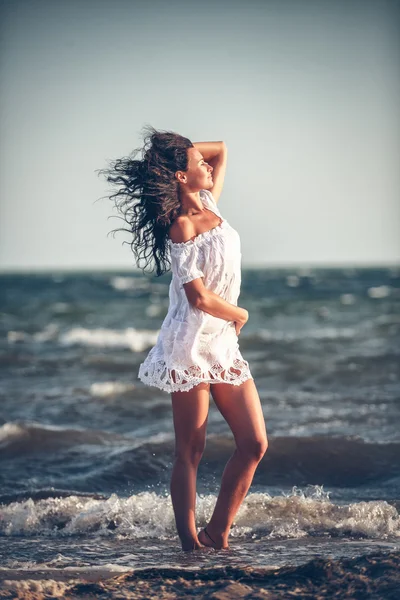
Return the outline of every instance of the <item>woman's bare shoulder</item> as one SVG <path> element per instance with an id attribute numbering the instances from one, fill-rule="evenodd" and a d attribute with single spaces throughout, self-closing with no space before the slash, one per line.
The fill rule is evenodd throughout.
<path id="1" fill-rule="evenodd" d="M 194 226 L 189 218 L 185 216 L 178 216 L 172 224 L 169 230 L 169 237 L 173 243 L 180 243 L 188 241 L 195 235 Z"/>

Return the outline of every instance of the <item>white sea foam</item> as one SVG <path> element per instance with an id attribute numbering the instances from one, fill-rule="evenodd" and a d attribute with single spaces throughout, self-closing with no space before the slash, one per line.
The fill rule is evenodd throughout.
<path id="1" fill-rule="evenodd" d="M 368 289 L 368 293 L 369 297 L 377 299 L 384 298 L 390 295 L 391 291 L 391 290 L 390 286 L 383 285 L 376 287 L 372 287 Z"/>
<path id="2" fill-rule="evenodd" d="M 160 293 L 164 293 L 169 286 L 170 285 L 166 282 L 153 281 L 144 277 L 118 276 L 112 276 L 109 281 L 110 286 L 117 290 L 121 291 L 138 290 L 147 290 L 151 292 Z"/>
<path id="3" fill-rule="evenodd" d="M 304 491 L 294 486 L 290 495 L 279 497 L 271 497 L 266 494 L 251 494 L 247 503 L 243 504 L 237 516 L 236 521 L 239 529 L 242 521 L 245 526 L 251 527 L 253 531 L 257 531 L 269 538 L 294 537 L 304 537 L 308 535 L 324 535 L 328 534 L 355 535 L 371 538 L 395 536 L 400 537 L 400 518 L 396 508 L 384 501 L 361 502 L 342 505 L 337 505 L 329 500 L 329 493 L 324 492 L 322 486 L 310 486 Z"/>
<path id="4" fill-rule="evenodd" d="M 31 499 L 0 506 L 0 532 L 4 535 L 30 535 L 67 536 L 95 532 L 99 535 L 116 536 L 120 534 L 134 538 L 156 537 L 163 540 L 176 536 L 175 520 L 170 496 L 162 496 L 147 491 L 125 498 L 113 494 L 106 500 L 80 497 L 72 495 L 65 498 L 51 498 L 35 501 Z M 250 534 L 266 538 L 298 538 L 310 535 L 357 536 L 372 538 L 400 537 L 400 518 L 396 508 L 385 501 L 358 502 L 344 505 L 335 504 L 329 498 L 329 492 L 325 492 L 321 486 L 309 486 L 304 490 L 294 487 L 291 493 L 273 497 L 266 493 L 250 493 L 240 508 L 232 529 L 232 537 L 242 537 Z M 204 525 L 210 518 L 216 502 L 216 495 L 197 495 L 196 504 L 198 526 Z"/>
<path id="5" fill-rule="evenodd" d="M 90 395 L 100 397 L 105 397 L 112 396 L 116 394 L 121 394 L 129 392 L 135 389 L 136 385 L 127 383 L 114 381 L 109 381 L 105 382 L 96 382 L 90 385 Z"/>
<path id="6" fill-rule="evenodd" d="M 58 325 L 50 322 L 43 330 L 32 334 L 22 331 L 16 331 L 10 330 L 7 335 L 8 342 L 13 343 L 27 341 L 33 341 L 41 343 L 58 340 L 60 344 L 67 346 L 76 344 L 99 347 L 111 347 L 128 348 L 135 352 L 139 352 L 147 349 L 155 344 L 158 336 L 159 330 L 141 330 L 133 328 L 128 328 L 120 330 L 116 330 L 105 328 L 90 329 L 82 327 L 75 327 L 65 332 L 60 333 Z"/>
<path id="7" fill-rule="evenodd" d="M 4 446 L 16 440 L 20 440 L 23 438 L 29 438 L 32 432 L 36 431 L 41 432 L 81 432 L 86 435 L 86 430 L 53 424 L 38 423 L 33 421 L 24 421 L 23 423 L 7 422 L 0 426 L 0 445 Z"/>
<path id="8" fill-rule="evenodd" d="M 131 277 L 127 277 L 117 276 L 110 279 L 110 284 L 113 288 L 117 290 L 121 290 L 134 289 L 135 285 L 135 279 Z"/>
<path id="9" fill-rule="evenodd" d="M 6 443 L 14 439 L 18 439 L 18 438 L 25 433 L 25 428 L 16 423 L 12 423 L 5 422 L 0 428 L 0 444 L 4 445 Z"/>
<path id="10" fill-rule="evenodd" d="M 7 338 L 8 342 L 13 343 L 21 341 L 31 340 L 37 342 L 41 343 L 57 339 L 59 332 L 59 327 L 54 323 L 50 323 L 41 331 L 30 334 L 24 331 L 16 331 L 10 330 L 7 334 Z"/>
<path id="11" fill-rule="evenodd" d="M 25 563 L 13 560 L 13 568 L 4 568 L 0 567 L 1 584 L 1 597 L 36 600 L 43 600 L 47 598 L 55 599 L 71 598 L 71 586 L 82 577 L 85 582 L 89 572 L 92 575 L 99 572 L 100 579 L 107 578 L 114 575 L 131 572 L 130 568 L 110 563 L 80 567 L 75 566 L 53 567 L 47 566 L 52 562 L 46 563 L 35 562 L 31 567 L 29 561 Z M 70 581 L 59 581 L 59 573 L 63 574 L 67 573 L 69 577 Z M 41 579 L 38 579 L 38 571 L 41 575 Z M 7 578 L 4 577 L 3 573 L 7 573 Z"/>
<path id="12" fill-rule="evenodd" d="M 128 348 L 135 352 L 140 352 L 155 344 L 158 336 L 158 331 L 144 330 L 140 330 L 132 328 L 128 328 L 124 330 L 116 330 L 101 328 L 90 330 L 86 328 L 82 328 L 76 327 L 60 335 L 59 342 L 65 345 L 72 345 L 77 343 L 82 345 L 102 347 L 111 347 Z"/>
<path id="13" fill-rule="evenodd" d="M 7 332 L 7 338 L 8 342 L 13 343 L 21 341 L 25 341 L 29 336 L 29 335 L 22 331 L 17 331 L 11 330 Z"/>
<path id="14" fill-rule="evenodd" d="M 139 278 L 128 276 L 115 276 L 110 278 L 109 282 L 112 287 L 117 290 L 121 290 L 121 291 L 133 289 L 147 289 L 149 286 L 149 281 L 143 278 Z"/>

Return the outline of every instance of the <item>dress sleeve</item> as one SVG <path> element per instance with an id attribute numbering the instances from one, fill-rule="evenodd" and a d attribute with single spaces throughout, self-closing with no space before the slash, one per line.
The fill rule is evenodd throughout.
<path id="1" fill-rule="evenodd" d="M 197 278 L 204 277 L 204 274 L 201 267 L 201 249 L 194 243 L 185 244 L 173 246 L 171 250 L 171 265 L 172 271 L 178 278 L 181 284 L 184 284 Z"/>

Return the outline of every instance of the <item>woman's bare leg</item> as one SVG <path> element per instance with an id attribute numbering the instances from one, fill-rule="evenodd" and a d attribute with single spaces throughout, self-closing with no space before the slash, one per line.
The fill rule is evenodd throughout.
<path id="1" fill-rule="evenodd" d="M 183 550 L 190 550 L 202 547 L 198 540 L 195 519 L 196 483 L 198 466 L 204 450 L 206 441 L 206 434 L 209 406 L 209 398 L 210 384 L 202 383 L 186 392 L 177 392 L 171 393 L 175 434 L 175 459 L 171 479 L 170 489 L 177 530 L 181 541 Z"/>
<path id="2" fill-rule="evenodd" d="M 259 396 L 253 379 L 249 379 L 239 386 L 223 383 L 211 384 L 211 393 L 218 408 L 230 427 L 235 438 L 236 448 L 228 462 L 223 473 L 220 490 L 213 514 L 207 527 L 207 531 L 215 543 L 214 548 L 228 548 L 228 535 L 235 516 L 252 482 L 255 471 L 268 446 L 267 434 Z M 209 546 L 213 545 L 203 530 L 198 537 L 201 543 Z"/>

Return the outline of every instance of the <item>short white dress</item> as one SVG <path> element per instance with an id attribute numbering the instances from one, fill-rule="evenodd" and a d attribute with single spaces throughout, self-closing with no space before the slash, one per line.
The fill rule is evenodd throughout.
<path id="1" fill-rule="evenodd" d="M 239 234 L 223 219 L 211 192 L 207 190 L 200 190 L 200 197 L 204 206 L 219 216 L 221 220 L 219 225 L 212 229 L 199 234 L 192 240 L 180 243 L 175 243 L 168 239 L 171 261 L 172 278 L 169 289 L 169 308 L 160 330 L 156 343 L 139 367 L 138 378 L 147 385 L 154 386 L 166 392 L 187 391 L 200 383 L 225 383 L 239 385 L 248 379 L 253 379 L 248 362 L 244 360 L 240 352 L 234 322 L 216 317 L 191 305 L 187 298 L 183 284 L 199 277 L 203 278 L 205 287 L 222 297 L 228 302 L 237 306 L 241 282 L 241 251 Z"/>

